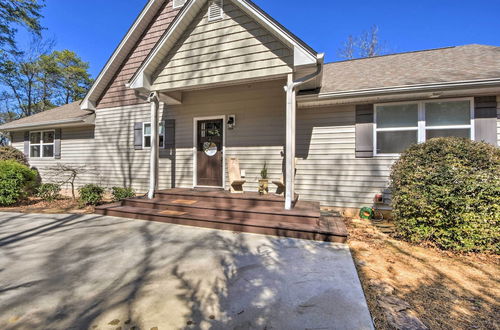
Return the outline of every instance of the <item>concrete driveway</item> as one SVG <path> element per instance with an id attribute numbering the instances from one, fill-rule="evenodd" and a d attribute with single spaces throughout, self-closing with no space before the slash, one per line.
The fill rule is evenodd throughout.
<path id="1" fill-rule="evenodd" d="M 7 329 L 234 329 L 372 329 L 372 322 L 348 247 L 343 245 L 229 232 L 117 218 L 88 215 L 26 215 L 0 212 L 0 329 Z"/>

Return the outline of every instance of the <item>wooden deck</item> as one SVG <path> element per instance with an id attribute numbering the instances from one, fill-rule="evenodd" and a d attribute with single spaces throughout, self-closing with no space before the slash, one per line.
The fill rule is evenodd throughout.
<path id="1" fill-rule="evenodd" d="M 232 194 L 225 191 L 217 190 L 177 189 L 158 191 L 154 199 L 150 200 L 143 198 L 131 198 L 118 203 L 97 207 L 96 213 L 105 215 L 193 226 L 235 231 L 323 241 L 338 242 L 344 243 L 347 239 L 347 230 L 341 218 L 336 216 L 321 216 L 319 203 L 298 201 L 293 210 L 284 210 L 284 197 L 273 195 L 262 196 L 256 193 Z"/>

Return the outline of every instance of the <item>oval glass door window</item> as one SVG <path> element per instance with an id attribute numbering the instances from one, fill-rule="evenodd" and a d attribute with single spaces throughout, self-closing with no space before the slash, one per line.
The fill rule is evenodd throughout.
<path id="1" fill-rule="evenodd" d="M 205 142 L 203 145 L 203 150 L 206 155 L 210 157 L 212 157 L 216 155 L 217 151 L 217 146 L 215 143 L 211 142 Z"/>

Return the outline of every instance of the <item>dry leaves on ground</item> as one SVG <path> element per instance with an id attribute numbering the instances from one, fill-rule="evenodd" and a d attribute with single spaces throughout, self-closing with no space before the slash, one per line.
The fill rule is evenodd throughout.
<path id="1" fill-rule="evenodd" d="M 500 256 L 475 254 L 461 255 L 442 251 L 429 247 L 416 246 L 394 239 L 369 222 L 355 219 L 346 221 L 350 233 L 349 242 L 377 329 L 394 329 L 394 317 L 409 318 L 412 329 L 420 329 L 418 321 L 430 329 L 499 329 L 500 311 Z"/>

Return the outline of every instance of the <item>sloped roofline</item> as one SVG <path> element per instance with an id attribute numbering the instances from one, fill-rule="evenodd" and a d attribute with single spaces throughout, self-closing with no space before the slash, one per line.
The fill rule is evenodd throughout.
<path id="1" fill-rule="evenodd" d="M 134 75 L 127 86 L 131 88 L 146 91 L 150 91 L 151 81 L 151 75 L 156 69 L 155 63 L 161 62 L 156 59 L 170 49 L 177 40 L 171 40 L 180 34 L 179 30 L 185 30 L 190 23 L 192 17 L 208 0 L 188 0 L 188 1 L 168 28 L 148 56 Z M 294 35 L 272 18 L 259 7 L 251 1 L 247 0 L 232 0 L 232 3 L 236 5 L 242 10 L 262 24 L 271 33 L 294 50 L 294 66 L 313 65 L 317 65 L 318 53 Z"/>
<path id="2" fill-rule="evenodd" d="M 94 110 L 98 99 L 121 66 L 123 62 L 133 48 L 144 32 L 153 18 L 166 0 L 149 0 L 111 56 L 103 68 L 81 104 L 81 110 Z"/>

